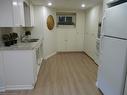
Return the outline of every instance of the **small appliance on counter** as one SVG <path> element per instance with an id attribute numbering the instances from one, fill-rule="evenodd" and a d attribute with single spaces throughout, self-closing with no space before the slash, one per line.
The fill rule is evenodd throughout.
<path id="1" fill-rule="evenodd" d="M 31 39 L 31 32 L 30 31 L 26 31 L 20 35 L 21 41 L 22 42 L 26 42 Z"/>
<path id="2" fill-rule="evenodd" d="M 26 39 L 31 39 L 31 32 L 30 31 L 26 31 L 25 33 Z"/>
<path id="3" fill-rule="evenodd" d="M 17 43 L 18 34 L 16 33 L 11 33 L 7 34 L 3 34 L 2 37 L 3 42 L 5 46 L 9 46 L 13 45 Z"/>
<path id="4" fill-rule="evenodd" d="M 30 31 L 26 31 L 20 35 L 20 38 L 22 43 L 27 43 L 36 42 L 40 39 L 35 38 L 31 38 L 31 32 Z"/>

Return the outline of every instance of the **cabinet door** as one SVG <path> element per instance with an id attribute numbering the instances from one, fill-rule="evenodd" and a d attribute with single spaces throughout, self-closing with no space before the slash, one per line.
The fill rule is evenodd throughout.
<path id="1" fill-rule="evenodd" d="M 75 30 L 77 29 L 57 29 L 57 37 L 58 51 L 82 51 L 83 49 L 82 50 L 83 46 L 83 37 L 84 37 L 82 33 L 79 33 Z"/>
<path id="2" fill-rule="evenodd" d="M 29 6 L 25 7 L 25 3 L 24 0 L 0 0 L 0 13 L 1 11 L 0 18 L 0 27 L 24 27 L 26 23 L 26 26 L 30 27 L 33 26 L 34 22 L 33 21 L 34 17 L 33 16 L 33 10 L 30 12 L 31 9 L 29 8 L 33 8 L 28 5 Z M 25 11 L 25 15 L 24 13 Z"/>
<path id="3" fill-rule="evenodd" d="M 57 29 L 57 39 L 58 51 L 66 51 L 67 49 L 67 33 L 66 32 L 61 30 L 60 28 L 58 31 Z"/>
<path id="4" fill-rule="evenodd" d="M 20 26 L 25 26 L 25 22 L 24 11 L 24 0 L 18 0 L 19 6 L 19 16 L 18 14 L 20 22 Z"/>
<path id="5" fill-rule="evenodd" d="M 35 26 L 34 25 L 34 9 L 32 4 L 30 4 L 30 18 L 31 22 L 30 20 L 31 24 L 31 27 Z"/>
<path id="6" fill-rule="evenodd" d="M 126 80 L 124 92 L 124 95 L 127 95 L 127 77 L 126 75 Z"/>
<path id="7" fill-rule="evenodd" d="M 13 16 L 14 20 L 13 18 L 14 22 L 14 26 L 16 27 L 25 26 L 24 12 L 23 0 L 13 0 Z"/>
<path id="8" fill-rule="evenodd" d="M 101 44 L 100 57 L 100 61 L 101 63 L 99 67 L 98 81 L 98 85 L 101 90 L 104 94 L 105 95 L 124 95 L 122 94 L 123 92 L 123 86 L 125 78 L 126 72 L 126 68 L 127 64 L 126 66 L 127 60 L 126 61 L 127 53 L 127 41 L 125 40 L 118 39 L 114 38 L 106 37 L 104 37 L 100 40 L 102 40 Z"/>
<path id="9" fill-rule="evenodd" d="M 79 51 L 83 51 L 84 39 L 84 33 L 82 32 L 76 32 L 76 50 Z"/>
<path id="10" fill-rule="evenodd" d="M 69 29 L 67 32 L 67 51 L 83 51 L 83 38 L 84 36 L 82 32 L 77 32 L 76 29 Z"/>
<path id="11" fill-rule="evenodd" d="M 3 61 L 3 56 L 1 51 L 0 56 L 0 91 L 3 91 L 5 87 L 5 83 L 4 74 L 4 68 L 3 64 L 4 66 Z"/>
<path id="12" fill-rule="evenodd" d="M 32 51 L 4 51 L 4 60 L 3 58 L 4 62 L 5 72 L 6 86 L 9 87 L 15 87 L 16 85 L 18 86 L 29 85 L 33 85 L 34 83 L 33 65 L 35 63 L 34 60 L 35 62 L 34 58 L 33 53 Z"/>
<path id="13" fill-rule="evenodd" d="M 12 27 L 13 25 L 13 9 L 12 0 L 0 0 L 0 27 Z"/>
<path id="14" fill-rule="evenodd" d="M 23 5 L 24 3 L 24 12 L 25 24 L 26 27 L 30 27 L 31 25 L 30 12 L 30 6 L 26 3 L 24 1 Z"/>
<path id="15" fill-rule="evenodd" d="M 37 70 L 38 66 L 37 61 L 38 63 L 37 56 L 38 58 L 36 49 L 34 50 L 33 51 L 33 60 L 34 62 L 33 67 L 34 79 L 34 83 L 36 83 L 38 74 Z"/>

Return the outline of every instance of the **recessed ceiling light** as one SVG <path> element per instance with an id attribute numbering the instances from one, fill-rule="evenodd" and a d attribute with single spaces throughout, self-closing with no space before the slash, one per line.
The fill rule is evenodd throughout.
<path id="1" fill-rule="evenodd" d="M 82 4 L 81 7 L 83 8 L 87 5 L 84 4 Z"/>
<path id="2" fill-rule="evenodd" d="M 52 6 L 52 3 L 50 2 L 49 1 L 48 6 Z"/>
<path id="3" fill-rule="evenodd" d="M 13 6 L 17 6 L 19 4 L 15 1 L 11 4 L 13 4 Z"/>

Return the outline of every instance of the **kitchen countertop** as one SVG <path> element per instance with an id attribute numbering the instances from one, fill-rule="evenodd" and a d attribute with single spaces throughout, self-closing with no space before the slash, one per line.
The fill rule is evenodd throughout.
<path id="1" fill-rule="evenodd" d="M 38 42 L 24 42 L 26 43 L 22 42 L 18 42 L 18 43 L 14 45 L 8 46 L 1 45 L 0 47 L 0 51 L 9 50 L 32 50 L 36 48 L 38 48 L 41 43 L 41 40 L 36 41 Z"/>

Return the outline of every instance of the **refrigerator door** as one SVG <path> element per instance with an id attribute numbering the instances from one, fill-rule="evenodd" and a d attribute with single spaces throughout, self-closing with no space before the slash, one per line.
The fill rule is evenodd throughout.
<path id="1" fill-rule="evenodd" d="M 125 84 L 124 95 L 127 95 L 127 77 L 126 75 L 126 80 Z"/>
<path id="2" fill-rule="evenodd" d="M 106 9 L 104 16 L 103 23 L 103 28 L 101 36 L 102 35 L 107 35 L 116 37 L 120 38 L 124 38 L 127 39 L 127 3 L 124 3 L 119 5 Z"/>
<path id="3" fill-rule="evenodd" d="M 101 49 L 100 60 L 101 63 L 99 67 L 98 76 L 98 89 L 99 87 L 104 94 L 105 95 L 123 95 L 123 90 L 125 77 L 126 71 L 127 57 L 126 53 L 127 55 L 127 41 L 125 40 L 118 39 L 107 37 L 103 37 L 101 45 Z"/>

